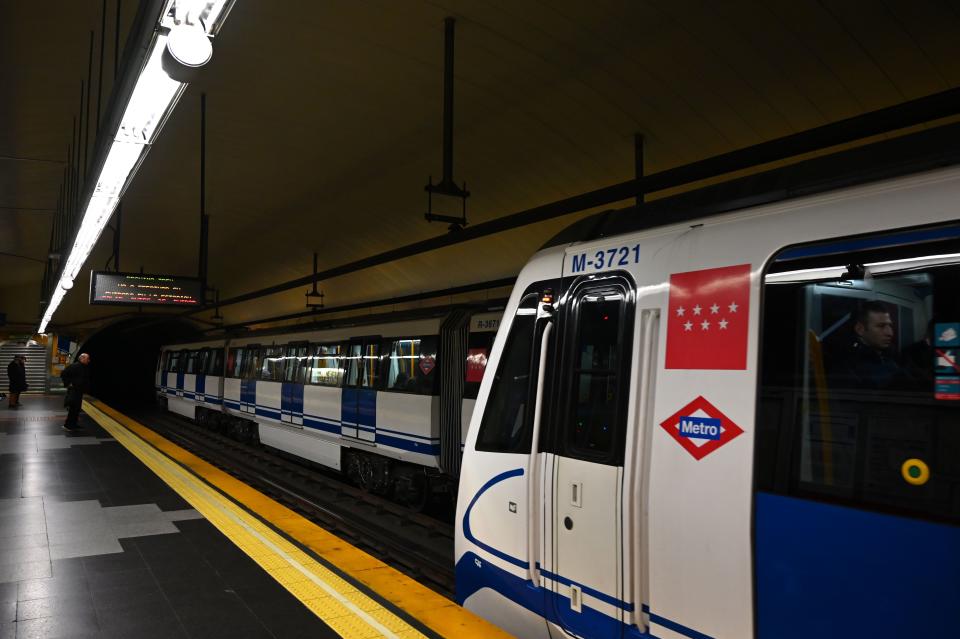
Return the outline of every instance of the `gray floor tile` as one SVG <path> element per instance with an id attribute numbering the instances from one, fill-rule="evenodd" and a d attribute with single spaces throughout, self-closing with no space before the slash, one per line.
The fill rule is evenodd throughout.
<path id="1" fill-rule="evenodd" d="M 47 545 L 10 549 L 0 549 L 0 565 L 6 565 L 15 563 L 19 563 L 43 561 L 50 561 L 51 557 Z"/>
<path id="2" fill-rule="evenodd" d="M 45 598 L 27 600 L 18 602 L 16 612 L 16 618 L 18 622 L 27 620 L 53 616 L 69 616 L 87 614 L 89 610 L 93 608 L 93 603 L 88 592 L 81 591 L 70 594 L 63 594 Z"/>
<path id="3" fill-rule="evenodd" d="M 47 533 L 36 533 L 38 534 L 23 535 L 12 537 L 0 537 L 0 551 L 13 550 L 27 548 L 46 547 L 48 543 Z"/>
<path id="4" fill-rule="evenodd" d="M 27 580 L 18 582 L 18 600 L 22 601 L 59 596 L 68 596 L 74 593 L 88 591 L 88 585 L 85 575 L 75 575 L 67 577 L 57 577 L 45 579 Z"/>
<path id="5" fill-rule="evenodd" d="M 38 561 L 36 562 L 28 562 L 0 565 L 0 582 L 9 582 L 45 578 L 51 576 L 51 561 Z"/>
<path id="6" fill-rule="evenodd" d="M 84 613 L 32 619 L 17 623 L 17 639 L 79 639 L 89 637 L 97 637 L 100 633 L 100 627 L 92 610 Z"/>
<path id="7" fill-rule="evenodd" d="M 8 601 L 0 603 L 0 624 L 4 624 L 16 620 L 16 615 L 18 606 L 17 602 Z"/>

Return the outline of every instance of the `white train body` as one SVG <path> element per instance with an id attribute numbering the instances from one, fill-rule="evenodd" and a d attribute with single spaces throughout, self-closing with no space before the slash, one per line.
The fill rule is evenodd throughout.
<path id="1" fill-rule="evenodd" d="M 652 229 L 543 249 L 522 270 L 503 316 L 466 439 L 457 505 L 457 601 L 520 637 L 768 638 L 866 636 L 952 636 L 960 590 L 960 374 L 952 347 L 960 319 L 960 169 L 946 169 Z M 886 312 L 900 359 L 860 373 L 842 345 L 862 354 L 868 331 Z M 908 371 L 901 357 L 922 349 L 928 323 L 945 340 L 929 361 L 931 375 Z M 868 300 L 886 308 L 856 323 Z M 882 363 L 892 349 L 875 351 Z"/>
<path id="2" fill-rule="evenodd" d="M 500 312 L 464 314 L 301 332 L 262 334 L 234 339 L 163 346 L 155 386 L 170 411 L 226 430 L 245 439 L 257 439 L 266 446 L 324 466 L 349 472 L 375 491 L 386 492 L 398 469 L 420 468 L 455 475 L 474 402 L 500 316 Z M 443 348 L 455 350 L 454 362 L 442 352 Z M 444 463 L 443 438 L 451 440 Z M 389 459 L 402 464 L 390 466 Z"/>

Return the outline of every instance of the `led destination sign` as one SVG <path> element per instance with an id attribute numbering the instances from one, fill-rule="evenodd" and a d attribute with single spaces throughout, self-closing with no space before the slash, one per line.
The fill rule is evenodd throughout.
<path id="1" fill-rule="evenodd" d="M 90 286 L 90 304 L 133 304 L 173 306 L 200 306 L 202 299 L 202 285 L 199 279 L 175 276 L 131 273 L 99 272 L 95 271 L 91 273 Z"/>

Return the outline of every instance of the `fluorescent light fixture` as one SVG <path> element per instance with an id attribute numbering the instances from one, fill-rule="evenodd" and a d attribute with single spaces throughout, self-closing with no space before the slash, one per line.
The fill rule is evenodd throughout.
<path id="1" fill-rule="evenodd" d="M 80 227 L 62 269 L 59 282 L 54 288 L 37 332 L 44 333 L 55 312 L 80 272 L 118 204 L 166 119 L 172 111 L 187 85 L 170 78 L 162 68 L 162 55 L 168 44 L 168 32 L 185 21 L 202 25 L 202 38 L 209 47 L 207 37 L 217 34 L 233 3 L 233 0 L 169 0 L 162 11 L 156 35 L 151 42 L 149 52 L 125 107 L 119 126 L 96 181 L 96 185 L 84 206 Z"/>

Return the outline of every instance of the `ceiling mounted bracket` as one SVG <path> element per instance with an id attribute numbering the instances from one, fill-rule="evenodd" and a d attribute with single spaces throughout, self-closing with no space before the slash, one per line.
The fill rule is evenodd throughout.
<path id="1" fill-rule="evenodd" d="M 443 174 L 439 184 L 433 184 L 431 175 L 425 188 L 428 195 L 427 210 L 424 216 L 428 222 L 445 222 L 449 224 L 448 228 L 451 232 L 460 230 L 468 224 L 466 214 L 466 200 L 470 195 L 465 182 L 461 188 L 453 179 L 453 134 L 454 48 L 455 19 L 447 16 L 444 20 L 445 35 L 444 46 L 443 122 Z M 449 197 L 459 198 L 461 202 L 461 213 L 460 217 L 433 213 L 432 199 L 434 194 Z"/>
<path id="2" fill-rule="evenodd" d="M 312 310 L 316 310 L 324 308 L 324 299 L 325 295 L 322 291 L 318 291 L 317 283 L 318 265 L 318 254 L 314 251 L 313 258 L 313 269 L 314 279 L 312 285 L 312 290 L 305 293 L 306 301 L 306 307 Z"/>

